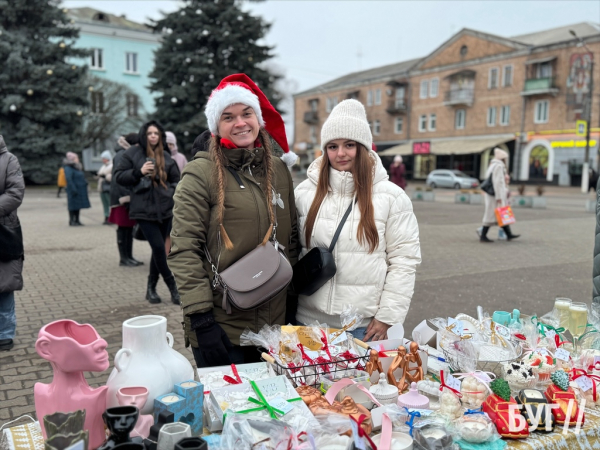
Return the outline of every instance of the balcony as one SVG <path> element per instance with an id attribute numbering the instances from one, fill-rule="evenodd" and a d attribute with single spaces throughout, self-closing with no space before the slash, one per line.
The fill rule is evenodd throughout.
<path id="1" fill-rule="evenodd" d="M 386 110 L 388 113 L 393 115 L 402 114 L 406 113 L 408 109 L 408 105 L 404 99 L 397 99 L 393 98 L 388 101 L 388 104 Z"/>
<path id="2" fill-rule="evenodd" d="M 445 97 L 444 104 L 449 106 L 456 105 L 461 105 L 472 106 L 474 99 L 474 88 L 460 88 L 458 89 L 451 89 L 445 93 Z"/>
<path id="3" fill-rule="evenodd" d="M 318 124 L 319 120 L 317 111 L 309 111 L 304 113 L 304 122 L 310 125 L 314 125 Z"/>
<path id="4" fill-rule="evenodd" d="M 556 86 L 555 81 L 555 77 L 548 77 L 544 78 L 533 78 L 525 80 L 525 85 L 524 89 L 520 95 L 527 96 L 550 94 L 555 96 L 559 93 L 559 89 Z"/>

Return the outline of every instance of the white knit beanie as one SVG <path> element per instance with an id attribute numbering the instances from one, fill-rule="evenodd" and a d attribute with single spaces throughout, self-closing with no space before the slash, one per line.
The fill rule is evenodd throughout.
<path id="1" fill-rule="evenodd" d="M 338 139 L 344 139 L 353 140 L 365 146 L 367 150 L 372 150 L 372 134 L 367 120 L 365 108 L 359 101 L 353 99 L 349 99 L 341 102 L 333 108 L 328 118 L 323 125 L 321 132 L 321 147 L 324 152 L 327 144 L 332 141 Z"/>

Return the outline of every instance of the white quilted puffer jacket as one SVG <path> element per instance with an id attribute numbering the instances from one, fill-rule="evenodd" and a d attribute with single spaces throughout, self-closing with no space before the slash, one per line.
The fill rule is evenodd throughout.
<path id="1" fill-rule="evenodd" d="M 368 247 L 359 245 L 357 231 L 361 212 L 356 204 L 344 226 L 333 253 L 337 268 L 336 275 L 311 296 L 300 296 L 296 318 L 300 323 L 309 324 L 316 320 L 334 327 L 341 327 L 339 315 L 345 304 L 354 304 L 365 318 L 360 326 L 366 326 L 373 318 L 390 325 L 404 322 L 414 290 L 416 267 L 421 261 L 418 224 L 412 208 L 412 204 L 405 191 L 388 180 L 388 175 L 376 153 L 370 150 L 370 156 L 376 161 L 373 192 L 373 200 L 375 220 L 379 235 L 379 247 L 372 253 L 368 253 Z M 353 175 L 348 172 L 340 172 L 330 167 L 330 190 L 320 207 L 315 224 L 309 248 L 306 247 L 305 226 L 307 215 L 315 195 L 322 157 L 317 159 L 310 165 L 307 173 L 308 178 L 295 189 L 296 206 L 298 213 L 299 232 L 302 249 L 301 258 L 313 247 L 329 247 L 338 224 L 355 196 Z"/>

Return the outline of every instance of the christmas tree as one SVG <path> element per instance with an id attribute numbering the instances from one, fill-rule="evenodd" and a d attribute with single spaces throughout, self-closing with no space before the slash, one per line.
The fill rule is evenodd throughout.
<path id="1" fill-rule="evenodd" d="M 151 24 L 154 31 L 163 35 L 162 46 L 155 52 L 155 68 L 149 77 L 156 79 L 149 88 L 160 95 L 155 99 L 156 109 L 155 117 L 169 130 L 176 134 L 179 147 L 189 151 L 196 136 L 207 128 L 204 113 L 204 107 L 211 92 L 225 76 L 235 73 L 245 73 L 257 83 L 276 108 L 282 96 L 273 86 L 280 77 L 264 68 L 264 63 L 272 57 L 272 47 L 258 44 L 271 27 L 259 17 L 255 17 L 241 10 L 239 2 L 234 0 L 187 0 L 182 8 Z"/>
<path id="2" fill-rule="evenodd" d="M 18 157 L 27 182 L 48 183 L 55 180 L 60 163 L 67 151 L 81 152 L 80 141 L 82 120 L 88 104 L 85 77 L 87 68 L 69 63 L 69 58 L 81 58 L 87 56 L 87 51 L 72 46 L 80 33 L 72 25 L 64 10 L 60 9 L 58 1 L 38 0 L 0 0 L 0 130 L 10 151 Z"/>

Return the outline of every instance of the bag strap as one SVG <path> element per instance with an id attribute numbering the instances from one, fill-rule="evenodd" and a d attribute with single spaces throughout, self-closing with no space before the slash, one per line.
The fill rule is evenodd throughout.
<path id="1" fill-rule="evenodd" d="M 348 217 L 349 216 L 353 206 L 353 205 L 352 201 L 349 206 L 341 220 L 340 224 L 338 226 L 328 250 L 331 254 L 332 253 L 334 248 L 341 233 L 343 227 Z"/>

